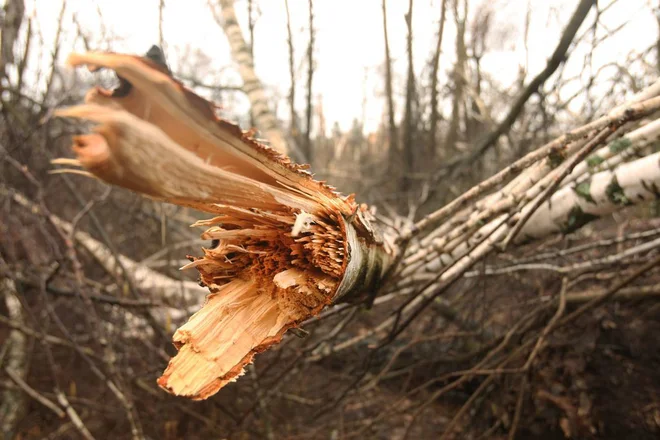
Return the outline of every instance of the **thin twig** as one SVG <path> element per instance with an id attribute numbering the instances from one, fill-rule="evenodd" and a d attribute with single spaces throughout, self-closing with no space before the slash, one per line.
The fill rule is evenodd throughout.
<path id="1" fill-rule="evenodd" d="M 19 387 L 27 394 L 34 399 L 49 409 L 53 412 L 60 418 L 62 418 L 66 416 L 65 412 L 61 409 L 54 403 L 31 387 L 19 376 L 16 372 L 9 368 L 5 368 L 6 373 L 14 382 Z"/>

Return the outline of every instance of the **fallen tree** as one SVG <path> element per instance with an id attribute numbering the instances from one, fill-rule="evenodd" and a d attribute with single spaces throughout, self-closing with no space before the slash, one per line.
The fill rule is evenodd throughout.
<path id="1" fill-rule="evenodd" d="M 658 138 L 658 125 L 652 121 L 660 107 L 658 92 L 645 92 L 620 108 L 537 149 L 404 231 L 396 231 L 377 221 L 366 207 L 313 179 L 303 166 L 297 165 L 214 114 L 214 106 L 181 85 L 162 66 L 138 56 L 90 53 L 70 56 L 70 65 L 112 69 L 120 78 L 121 86 L 112 92 L 98 87 L 86 94 L 87 104 L 57 111 L 58 116 L 88 120 L 97 124 L 92 133 L 74 137 L 73 147 L 78 159 L 59 160 L 59 164 L 82 166 L 89 175 L 158 200 L 198 209 L 216 216 L 195 225 L 208 227 L 201 237 L 216 243 L 185 267 L 196 267 L 211 293 L 204 307 L 173 335 L 179 351 L 158 382 L 165 390 L 194 399 L 205 399 L 240 375 L 256 354 L 279 342 L 286 330 L 297 327 L 333 303 L 366 301 L 372 294 L 397 291 L 409 295 L 407 301 L 378 327 L 343 344 L 345 348 L 364 338 L 384 333 L 383 344 L 395 338 L 430 304 L 479 260 L 496 250 L 558 232 L 569 232 L 606 213 L 659 196 L 660 166 L 657 154 L 626 162 L 631 158 L 648 153 L 647 145 Z"/>
<path id="2" fill-rule="evenodd" d="M 84 231 L 76 230 L 72 224 L 51 213 L 43 213 L 40 207 L 18 192 L 0 186 L 0 194 L 9 197 L 16 204 L 32 212 L 46 214 L 52 225 L 67 234 L 72 234 L 72 238 L 96 260 L 104 269 L 108 273 L 115 277 L 119 277 L 122 273 L 122 267 L 130 277 L 133 285 L 148 296 L 172 307 L 193 306 L 200 303 L 200 296 L 205 290 L 196 283 L 191 281 L 183 281 L 175 280 L 129 258 L 120 254 L 115 257 L 112 251 L 106 246 Z"/>

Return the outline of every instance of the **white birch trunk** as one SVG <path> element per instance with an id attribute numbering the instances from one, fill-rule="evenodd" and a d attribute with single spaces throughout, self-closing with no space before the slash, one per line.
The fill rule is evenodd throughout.
<path id="1" fill-rule="evenodd" d="M 238 70 L 243 82 L 243 90 L 247 95 L 250 102 L 254 123 L 268 141 L 271 147 L 283 154 L 290 153 L 286 139 L 277 119 L 270 107 L 263 85 L 255 73 L 253 59 L 236 17 L 233 0 L 219 0 L 220 10 L 217 9 L 216 2 L 210 0 L 209 4 L 217 21 L 225 32 L 231 49 L 232 57 L 238 66 Z"/>
<path id="2" fill-rule="evenodd" d="M 194 282 L 175 280 L 136 262 L 129 258 L 120 254 L 117 261 L 110 250 L 103 244 L 85 232 L 76 230 L 73 236 L 74 240 L 95 258 L 107 272 L 116 276 L 121 275 L 120 263 L 126 270 L 129 277 L 131 275 L 134 286 L 144 294 L 149 296 L 153 299 L 175 307 L 180 307 L 182 299 L 184 307 L 200 304 L 208 291 Z M 13 191 L 10 194 L 14 202 L 33 212 L 39 212 L 39 207 L 21 194 Z M 67 234 L 73 229 L 71 224 L 54 215 L 50 215 L 51 222 Z"/>
<path id="3" fill-rule="evenodd" d="M 604 171 L 591 176 L 578 185 L 565 186 L 558 191 L 533 214 L 517 238 L 519 242 L 543 237 L 558 232 L 567 233 L 577 229 L 593 219 L 631 205 L 657 199 L 660 195 L 660 153 L 655 153 L 632 162 L 623 164 L 612 170 Z"/>
<path id="4" fill-rule="evenodd" d="M 7 338 L 0 348 L 0 358 L 3 367 L 25 382 L 27 376 L 28 368 L 27 337 L 20 330 L 11 329 Z M 16 429 L 26 405 L 25 395 L 22 390 L 8 388 L 3 391 L 0 403 L 0 431 L 4 438 L 13 438 L 16 434 Z M 11 322 L 20 326 L 24 325 L 25 321 L 21 303 L 18 298 L 15 284 L 11 278 L 4 276 L 0 279 L 0 292 L 8 312 L 8 316 Z"/>

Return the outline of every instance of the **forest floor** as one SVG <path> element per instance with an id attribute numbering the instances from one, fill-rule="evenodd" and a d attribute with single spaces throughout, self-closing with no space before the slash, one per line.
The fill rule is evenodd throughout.
<path id="1" fill-rule="evenodd" d="M 519 439 L 657 439 L 660 435 L 660 306 L 657 295 L 629 301 L 611 301 L 582 315 L 578 320 L 551 333 L 528 375 L 524 403 L 517 429 Z M 445 383 L 439 382 L 406 402 L 406 390 L 449 371 L 467 368 L 472 364 L 443 361 L 442 356 L 461 354 L 461 347 L 435 342 L 402 359 L 404 372 L 410 362 L 412 375 L 399 375 L 344 401 L 339 410 L 320 418 L 317 430 L 314 426 L 319 405 L 331 401 L 339 390 L 353 383 L 348 365 L 359 364 L 360 349 L 351 350 L 305 366 L 304 373 L 286 377 L 277 395 L 282 398 L 268 407 L 276 438 L 354 438 L 362 421 L 389 410 L 393 402 L 420 404 Z M 108 342 L 85 338 L 86 319 L 76 298 L 54 296 L 51 305 L 72 332 L 77 343 L 99 356 L 119 356 L 114 364 L 103 358 L 105 365 L 115 365 L 126 390 L 130 388 L 146 434 L 153 438 L 214 438 L 225 432 L 228 438 L 261 438 L 264 417 L 256 413 L 253 426 L 242 424 L 240 412 L 254 405 L 254 383 L 249 381 L 249 374 L 207 402 L 191 402 L 167 395 L 155 387 L 155 379 L 174 350 L 167 342 L 160 351 L 151 349 L 139 338 L 109 341 L 115 352 L 107 352 Z M 70 347 L 51 344 L 59 385 L 78 409 L 88 428 L 99 438 L 130 438 L 130 431 L 123 411 L 105 385 L 90 371 L 88 363 Z M 547 295 L 555 294 L 562 282 L 554 272 L 536 271 L 486 277 L 454 287 L 458 290 L 470 287 L 475 302 L 483 302 L 488 311 L 476 310 L 472 318 L 502 332 L 514 324 L 512 310 L 521 309 Z M 499 375 L 483 395 L 477 397 L 449 436 L 458 439 L 507 439 L 519 393 L 521 375 Z M 46 271 L 52 262 L 55 245 L 31 214 L 15 210 L 0 215 L 2 249 L 9 259 L 36 273 Z M 593 223 L 576 234 L 518 248 L 514 253 L 518 259 L 544 252 L 660 227 L 660 219 L 638 218 L 620 223 L 611 218 Z M 414 423 L 408 438 L 437 438 L 484 380 L 479 374 L 428 406 Z M 17 439 L 77 438 L 75 429 L 37 402 L 29 399 Z M 28 383 L 53 401 L 53 367 L 37 339 L 31 339 Z M 393 412 L 359 438 L 400 438 L 410 415 L 407 411 Z M 288 367 L 278 348 L 257 358 L 257 366 L 273 365 L 268 374 L 261 368 L 264 391 L 278 383 L 277 377 Z M 606 286 L 616 281 L 618 272 L 610 268 L 581 272 L 577 290 L 589 291 L 593 285 Z M 383 307 L 361 312 L 360 317 L 343 331 L 343 337 L 349 338 L 378 322 L 392 309 Z M 38 288 L 26 284 L 19 287 L 39 321 L 48 314 L 39 306 L 43 298 Z M 584 260 L 607 256 L 618 251 L 618 244 L 578 254 Z M 80 253 L 87 276 L 104 280 L 91 260 Z M 511 257 L 500 253 L 483 264 L 495 266 L 506 263 Z M 64 340 L 67 336 L 51 323 L 47 333 Z M 660 283 L 660 273 L 646 276 L 644 285 Z M 9 327 L 0 324 L 0 347 L 9 335 Z M 98 313 L 109 323 L 113 309 L 98 308 Z M 558 258 L 547 263 L 575 264 L 575 258 Z M 9 380 L 1 379 L 0 390 L 17 388 Z M 7 310 L 0 306 L 0 314 L 7 317 Z M 423 331 L 421 320 L 419 327 L 411 332 Z"/>

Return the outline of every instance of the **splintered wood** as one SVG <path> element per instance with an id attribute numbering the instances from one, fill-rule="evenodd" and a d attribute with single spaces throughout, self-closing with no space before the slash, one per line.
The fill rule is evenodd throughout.
<path id="1" fill-rule="evenodd" d="M 360 209 L 352 197 L 342 197 L 330 187 L 313 179 L 306 169 L 251 138 L 236 126 L 215 116 L 214 105 L 191 92 L 169 75 L 166 68 L 142 57 L 105 53 L 70 55 L 69 63 L 74 66 L 86 65 L 92 70 L 107 68 L 115 71 L 120 80 L 120 86 L 114 92 L 97 87 L 87 93 L 85 105 L 57 110 L 56 115 L 96 122 L 93 133 L 74 137 L 73 148 L 78 160 L 65 159 L 55 163 L 80 166 L 97 178 L 160 200 L 212 213 L 215 217 L 194 224 L 206 228 L 201 238 L 212 240 L 215 246 L 204 250 L 201 257 L 189 257 L 191 261 L 185 268 L 195 267 L 211 293 L 202 309 L 174 333 L 173 342 L 179 350 L 157 383 L 170 393 L 195 399 L 205 399 L 242 374 L 255 355 L 280 341 L 286 330 L 317 314 L 328 304 L 375 287 L 391 258 L 391 248 L 373 231 L 365 209 Z"/>

